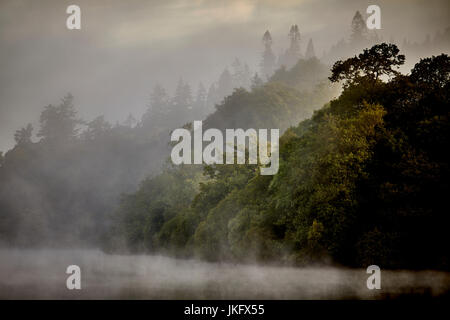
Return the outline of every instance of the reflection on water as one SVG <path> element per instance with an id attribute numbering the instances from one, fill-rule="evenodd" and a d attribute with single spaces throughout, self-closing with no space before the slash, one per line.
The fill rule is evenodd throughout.
<path id="1" fill-rule="evenodd" d="M 139 255 L 129 256 L 109 255 L 93 250 L 22 250 L 0 249 L 0 298 L 5 299 L 170 299 L 347 299 L 352 298 L 367 299 L 393 297 L 408 294 L 434 296 L 448 294 L 450 287 L 450 275 L 444 272 L 428 271 L 415 272 L 409 271 L 382 271 L 382 290 L 368 290 L 366 286 L 367 274 L 363 269 L 315 268 L 299 268 L 208 263 L 192 260 L 181 260 L 159 256 L 147 256 Z M 81 267 L 82 290 L 67 290 L 66 285 L 66 267 L 73 264 Z"/>

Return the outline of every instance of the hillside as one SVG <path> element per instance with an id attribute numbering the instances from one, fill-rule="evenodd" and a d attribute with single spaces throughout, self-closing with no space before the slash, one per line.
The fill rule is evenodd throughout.
<path id="1" fill-rule="evenodd" d="M 446 54 L 424 59 L 417 63 L 408 76 L 395 71 L 405 61 L 395 45 L 380 44 L 365 50 L 359 56 L 334 63 L 330 80 L 342 82 L 344 89 L 342 94 L 307 119 L 286 131 L 280 141 L 280 172 L 273 176 L 261 176 L 254 165 L 218 165 L 205 167 L 203 171 L 191 166 L 168 168 L 162 175 L 144 181 L 136 193 L 124 196 L 115 216 L 115 223 L 110 235 L 115 241 L 109 242 L 109 250 L 115 249 L 150 252 L 161 251 L 181 256 L 195 256 L 209 260 L 259 261 L 301 264 L 332 261 L 351 266 L 361 266 L 377 263 L 389 268 L 431 268 L 448 269 L 448 238 L 445 202 L 449 189 L 448 154 L 445 150 L 448 142 L 450 59 Z M 238 115 L 241 107 L 236 101 L 255 101 L 278 86 L 270 83 L 250 93 L 237 91 L 226 100 L 209 119 L 227 119 L 225 111 L 230 110 L 229 116 Z M 268 124 L 283 125 L 283 121 L 270 118 Z M 239 125 L 238 119 L 224 124 Z"/>

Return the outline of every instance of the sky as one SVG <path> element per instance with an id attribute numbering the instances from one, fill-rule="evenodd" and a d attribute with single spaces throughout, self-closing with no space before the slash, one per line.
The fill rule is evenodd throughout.
<path id="1" fill-rule="evenodd" d="M 357 9 L 363 14 L 369 4 L 378 4 L 381 9 L 382 30 L 378 33 L 386 39 L 408 39 L 422 42 L 427 35 L 450 26 L 450 0 L 394 0 L 376 1 L 354 0 L 173 0 L 69 0 L 0 0 L 0 151 L 4 152 L 14 146 L 13 132 L 31 121 L 37 133 L 39 115 L 45 105 L 58 103 L 67 92 L 73 93 L 80 117 L 88 120 L 103 114 L 112 122 L 123 120 L 130 112 L 139 118 L 146 108 L 151 88 L 158 82 L 171 91 L 179 78 L 189 81 L 195 91 L 200 80 L 207 86 L 217 79 L 224 67 L 231 64 L 235 57 L 249 64 L 253 71 L 257 71 L 262 51 L 261 38 L 266 29 L 271 31 L 274 41 L 274 51 L 277 55 L 289 45 L 287 35 L 291 24 L 299 24 L 303 47 L 312 37 L 318 57 L 340 39 L 348 37 L 352 18 Z M 81 30 L 67 30 L 66 25 L 66 8 L 74 3 L 81 8 Z"/>

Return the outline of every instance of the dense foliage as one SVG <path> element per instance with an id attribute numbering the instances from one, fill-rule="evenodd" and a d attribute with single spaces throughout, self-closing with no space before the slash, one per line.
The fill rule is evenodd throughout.
<path id="1" fill-rule="evenodd" d="M 318 108 L 332 97 L 333 89 L 318 87 L 307 92 L 300 92 L 282 83 L 272 83 L 254 82 L 251 90 L 245 66 L 236 59 L 231 73 L 227 71 L 221 74 L 213 94 L 202 89 L 194 99 L 188 84 L 180 80 L 172 97 L 160 86 L 156 86 L 151 93 L 149 106 L 139 122 L 130 115 L 123 123 L 112 125 L 101 115 L 88 122 L 78 117 L 74 97 L 69 94 L 58 104 L 46 106 L 41 114 L 36 137 L 33 136 L 33 126 L 29 124 L 14 133 L 16 145 L 4 155 L 0 152 L 0 245 L 27 246 L 98 246 L 111 226 L 111 214 L 118 205 L 121 193 L 135 192 L 141 180 L 159 174 L 170 152 L 170 131 L 190 121 L 205 119 L 213 108 L 210 104 L 237 88 L 233 94 L 227 97 L 205 121 L 205 127 L 251 127 L 270 126 L 286 128 L 311 115 L 314 109 Z M 144 211 L 136 208 L 124 221 L 136 221 L 138 226 L 144 225 L 141 220 L 151 211 L 151 221 L 158 226 L 144 232 L 146 238 L 187 205 L 198 189 L 198 179 L 189 190 L 190 183 L 185 181 L 185 177 L 191 175 L 202 179 L 201 168 L 194 168 L 192 173 L 181 171 L 146 179 L 157 185 L 137 192 L 151 205 Z M 144 248 L 144 241 L 140 237 L 141 231 L 127 228 L 132 249 Z M 159 213 L 164 211 L 164 217 L 158 220 Z M 309 72 L 303 72 L 305 78 Z M 123 199 L 132 198 L 124 195 Z"/>
<path id="2" fill-rule="evenodd" d="M 330 260 L 352 266 L 366 266 L 373 263 L 391 268 L 449 268 L 446 197 L 449 193 L 449 176 L 448 159 L 450 59 L 446 54 L 421 60 L 407 76 L 394 70 L 405 61 L 394 45 L 381 44 L 366 50 L 360 55 L 334 64 L 330 80 L 344 82 L 344 90 L 340 96 L 314 113 L 312 117 L 286 130 L 280 141 L 280 170 L 275 176 L 261 176 L 254 165 L 218 165 L 201 168 L 193 166 L 169 168 L 161 175 L 143 182 L 138 192 L 125 196 L 115 216 L 116 221 L 110 235 L 108 248 L 150 252 L 157 250 L 185 256 L 195 256 L 211 260 L 249 260 L 306 263 Z M 208 121 L 220 128 L 242 126 L 242 121 L 249 125 L 286 128 L 294 123 L 287 121 L 310 108 L 285 108 L 285 102 L 302 104 L 292 88 L 281 84 L 269 83 L 250 92 L 238 91 L 225 99 Z M 283 76 L 289 86 L 295 77 L 281 70 L 274 78 Z M 280 114 L 288 114 L 288 118 L 276 119 Z"/>
<path id="3" fill-rule="evenodd" d="M 256 168 L 252 166 L 218 166 L 219 173 L 201 166 L 189 165 L 178 167 L 168 166 L 160 175 L 146 179 L 136 193 L 123 196 L 120 207 L 113 215 L 115 223 L 109 234 L 106 246 L 106 250 L 128 250 L 133 251 L 158 249 L 171 251 L 181 255 L 189 255 L 186 245 L 193 248 L 194 244 L 193 236 L 200 222 L 204 220 L 210 210 L 235 188 L 239 186 L 243 187 L 252 176 Z M 279 81 L 254 86 L 250 92 L 242 88 L 236 90 L 219 104 L 216 111 L 205 120 L 203 129 L 212 128 L 224 129 L 229 128 L 278 128 L 284 130 L 304 119 L 310 117 L 312 113 L 332 97 L 336 91 L 335 87 L 318 83 L 313 89 L 301 92 L 283 82 Z M 325 67 L 318 62 L 317 69 L 302 70 L 304 77 L 310 77 L 310 73 L 316 73 Z M 217 182 L 218 176 L 223 177 L 224 181 Z M 303 77 L 298 77 L 299 81 L 303 81 Z M 197 238 L 198 243 L 203 241 Z M 303 61 L 298 62 L 303 65 Z"/>

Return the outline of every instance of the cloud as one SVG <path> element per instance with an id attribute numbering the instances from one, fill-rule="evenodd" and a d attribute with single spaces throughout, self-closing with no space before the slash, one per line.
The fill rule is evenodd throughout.
<path id="1" fill-rule="evenodd" d="M 56 0 L 1 0 L 0 5 L 0 149 L 4 151 L 13 145 L 13 131 L 29 122 L 35 122 L 43 106 L 56 102 L 70 90 L 75 96 L 80 115 L 88 119 L 103 113 L 112 121 L 122 119 L 131 111 L 138 116 L 144 109 L 151 86 L 157 81 L 170 88 L 181 76 L 195 85 L 200 80 L 207 84 L 216 79 L 220 71 L 237 56 L 257 70 L 262 48 L 260 39 L 265 30 L 269 29 L 274 39 L 274 51 L 277 55 L 288 46 L 288 32 L 290 24 L 298 24 L 304 41 L 313 37 L 316 52 L 320 54 L 349 33 L 351 17 L 357 9 L 363 12 L 371 0 L 259 0 L 76 0 L 82 11 L 82 31 L 70 31 L 65 28 L 66 7 L 73 2 Z M 379 0 L 382 13 L 382 34 L 387 40 L 392 35 L 397 39 L 423 40 L 427 33 L 433 35 L 436 30 L 448 27 L 450 2 L 446 0 L 428 0 L 425 6 L 422 0 Z"/>

